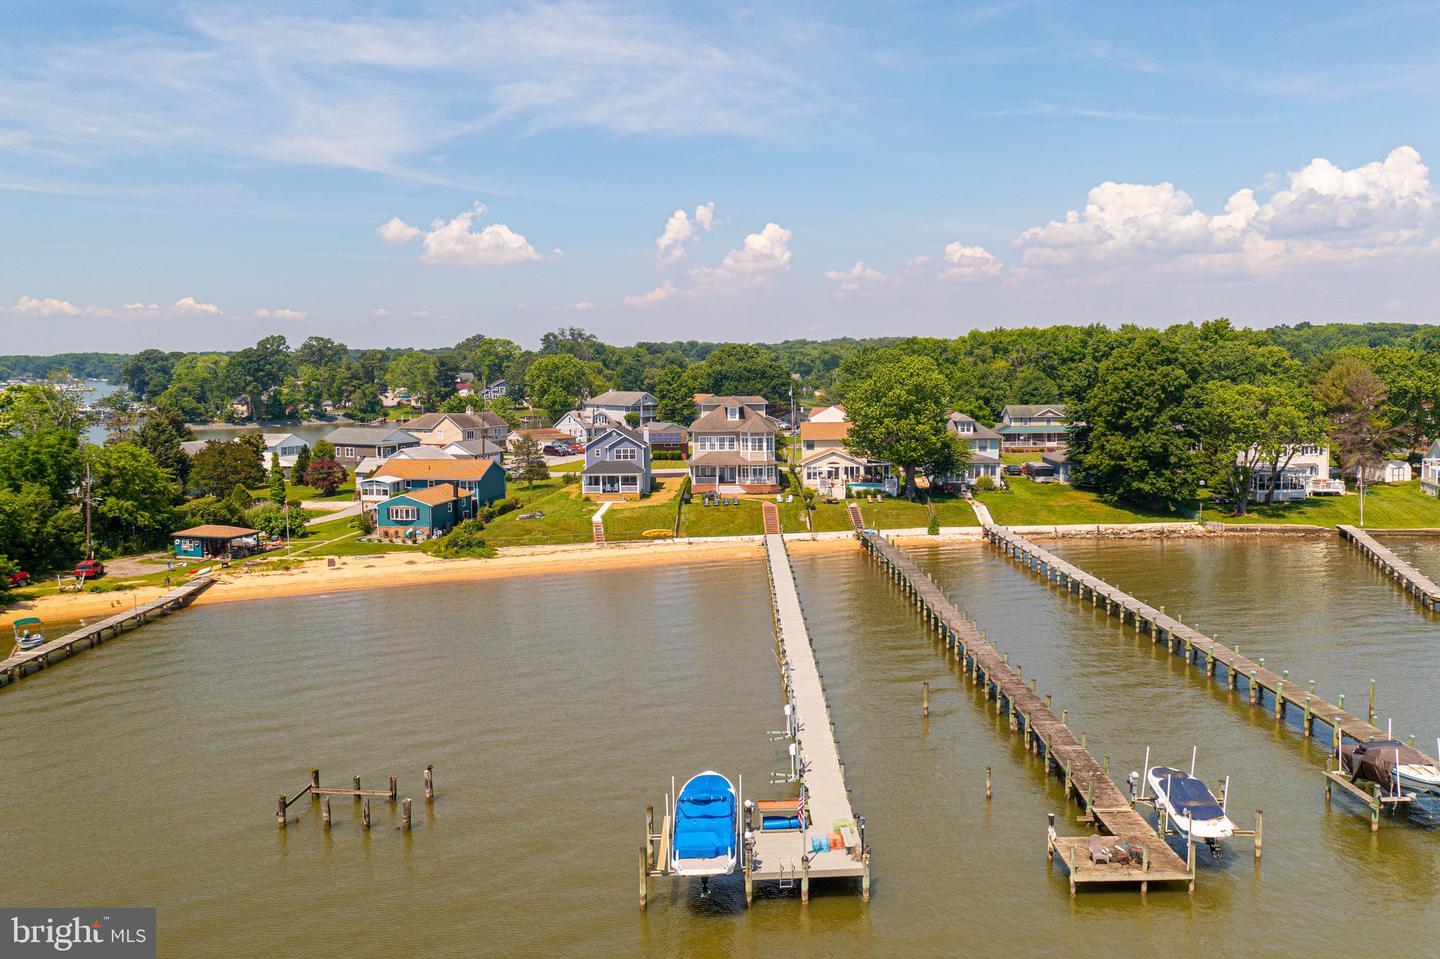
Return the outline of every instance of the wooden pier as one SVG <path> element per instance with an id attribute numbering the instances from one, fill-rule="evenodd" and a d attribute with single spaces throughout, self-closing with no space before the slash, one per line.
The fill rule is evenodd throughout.
<path id="1" fill-rule="evenodd" d="M 209 575 L 198 575 L 184 585 L 153 600 L 74 631 L 31 650 L 19 651 L 0 661 L 0 686 L 11 684 L 29 674 L 43 669 L 56 659 L 69 657 L 115 637 L 128 628 L 140 626 L 157 616 L 164 615 L 186 606 L 215 582 Z"/>
<path id="2" fill-rule="evenodd" d="M 1011 730 L 1022 734 L 1028 750 L 1036 751 L 1065 781 L 1067 797 L 1073 796 L 1085 811 L 1081 821 L 1102 827 L 1117 840 L 1110 848 L 1122 843 L 1132 852 L 1133 861 L 1092 862 L 1089 837 L 1058 836 L 1051 825 L 1047 837 L 1047 853 L 1051 858 L 1058 853 L 1069 869 L 1071 894 L 1082 884 L 1138 884 L 1143 893 L 1151 882 L 1186 882 L 1189 892 L 1194 893 L 1193 844 L 1188 844 L 1190 860 L 1182 859 L 1133 807 L 1096 759 L 1033 685 L 1026 685 L 1018 671 L 955 608 L 941 590 L 894 544 L 880 537 L 862 533 L 857 536 L 869 555 L 892 577 L 928 625 L 939 633 L 947 651 L 960 661 L 966 678 L 975 681 L 994 702 L 996 711 L 1007 716 Z"/>
<path id="3" fill-rule="evenodd" d="M 1057 557 L 1004 527 L 989 525 L 984 528 L 985 538 L 1009 557 L 1060 589 L 1072 592 L 1151 637 L 1153 643 L 1165 642 L 1168 650 L 1183 657 L 1188 666 L 1199 666 L 1210 679 L 1224 682 L 1230 690 L 1246 689 L 1248 704 L 1273 711 L 1276 722 L 1285 722 L 1287 715 L 1300 715 L 1303 737 L 1310 738 L 1318 727 L 1331 730 L 1332 753 L 1336 755 L 1346 738 L 1361 743 L 1389 737 L 1375 725 L 1375 692 L 1373 680 L 1370 686 L 1368 720 L 1356 716 L 1314 694 L 1312 685 L 1288 680 L 1288 671 L 1276 672 L 1230 648 Z M 1378 828 L 1378 818 L 1372 818 L 1372 828 Z"/>
<path id="4" fill-rule="evenodd" d="M 1440 586 L 1417 570 L 1413 566 L 1379 543 L 1369 533 L 1349 525 L 1341 525 L 1337 527 L 1341 537 L 1354 545 L 1426 609 L 1430 611 L 1440 611 Z"/>
<path id="5" fill-rule="evenodd" d="M 849 798 L 824 688 L 804 617 L 790 561 L 781 534 L 770 534 L 764 538 L 775 626 L 786 699 L 791 708 L 798 779 L 805 796 L 810 827 L 797 831 L 765 831 L 757 824 L 744 855 L 747 902 L 751 899 L 754 881 L 798 883 L 802 901 L 808 901 L 810 880 L 826 878 L 860 878 L 862 898 L 868 901 L 870 888 L 870 855 Z M 836 831 L 847 837 L 845 848 L 810 852 L 811 836 L 824 836 Z"/>

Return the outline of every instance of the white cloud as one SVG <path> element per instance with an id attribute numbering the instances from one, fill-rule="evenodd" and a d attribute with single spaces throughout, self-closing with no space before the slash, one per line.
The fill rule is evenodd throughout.
<path id="1" fill-rule="evenodd" d="M 684 258 L 686 253 L 685 244 L 696 236 L 696 227 L 709 232 L 714 226 L 714 201 L 696 207 L 693 219 L 683 210 L 676 210 L 667 221 L 660 237 L 656 239 L 657 253 L 657 266 L 661 268 L 671 265 Z"/>
<path id="2" fill-rule="evenodd" d="M 1140 266 L 1162 262 L 1185 269 L 1254 272 L 1307 261 L 1333 261 L 1373 255 L 1422 241 L 1440 202 L 1429 181 L 1427 168 L 1414 148 L 1401 145 L 1384 159 L 1345 171 L 1325 158 L 1316 158 L 1300 170 L 1289 172 L 1263 202 L 1252 187 L 1238 190 L 1227 201 L 1224 213 L 1211 215 L 1197 209 L 1191 197 L 1171 184 L 1133 184 L 1103 183 L 1090 191 L 1084 211 L 1069 211 L 1064 219 L 1026 230 L 1015 241 L 1027 266 Z"/>
<path id="3" fill-rule="evenodd" d="M 586 301 L 580 301 L 571 305 L 570 309 L 577 311 L 589 311 L 594 309 L 596 305 L 592 302 Z"/>
<path id="4" fill-rule="evenodd" d="M 389 313 L 388 309 L 382 308 L 377 308 L 372 311 L 372 315 L 379 317 L 383 317 L 388 315 Z"/>
<path id="5" fill-rule="evenodd" d="M 252 311 L 252 316 L 257 319 L 296 320 L 304 320 L 307 316 L 307 312 L 284 308 L 272 310 L 265 308 L 259 308 Z"/>
<path id="6" fill-rule="evenodd" d="M 661 302 L 675 295 L 677 290 L 673 283 L 667 280 L 654 289 L 646 293 L 628 296 L 624 297 L 624 304 L 631 306 L 646 306 Z"/>
<path id="7" fill-rule="evenodd" d="M 222 312 L 220 308 L 214 304 L 198 302 L 193 296 L 188 296 L 176 301 L 172 308 L 176 313 L 187 314 L 217 315 Z"/>
<path id="8" fill-rule="evenodd" d="M 59 316 L 71 316 L 79 314 L 83 311 L 69 301 L 50 297 L 42 298 L 36 298 L 28 296 L 21 296 L 12 308 L 12 312 L 28 315 L 44 317 Z"/>
<path id="9" fill-rule="evenodd" d="M 433 219 L 429 231 L 422 231 L 394 217 L 377 229 L 377 234 L 388 244 L 404 243 L 418 236 L 423 236 L 421 259 L 427 262 L 474 266 L 496 266 L 536 260 L 540 257 L 526 238 L 503 224 L 490 224 L 475 230 L 475 220 L 484 215 L 487 209 L 484 204 L 478 202 L 448 221 L 441 218 Z M 558 249 L 556 255 L 564 255 Z"/>
<path id="10" fill-rule="evenodd" d="M 788 269 L 791 256 L 789 245 L 792 232 L 770 221 L 760 232 L 746 235 L 742 248 L 728 252 L 718 268 L 700 268 L 692 271 L 693 276 L 703 282 L 710 282 L 748 275 L 761 279 L 770 274 Z"/>
<path id="11" fill-rule="evenodd" d="M 157 304 L 145 304 L 141 302 L 123 304 L 122 310 L 128 313 L 154 313 L 158 312 L 159 308 Z"/>
<path id="12" fill-rule="evenodd" d="M 867 266 L 858 260 L 848 271 L 826 271 L 825 278 L 837 284 L 837 295 L 857 294 L 872 291 L 889 283 L 893 279 L 880 271 Z"/>
<path id="13" fill-rule="evenodd" d="M 377 228 L 376 232 L 382 241 L 388 245 L 400 245 L 411 241 L 422 235 L 424 231 L 405 222 L 397 217 L 393 217 Z"/>
<path id="14" fill-rule="evenodd" d="M 999 275 L 1002 269 L 1002 263 L 983 247 L 976 245 L 966 245 L 957 241 L 947 244 L 944 254 L 945 269 L 940 274 L 942 279 L 966 280 L 991 278 Z"/>

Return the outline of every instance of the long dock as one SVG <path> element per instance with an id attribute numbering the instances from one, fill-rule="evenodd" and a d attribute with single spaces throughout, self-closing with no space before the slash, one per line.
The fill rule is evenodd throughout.
<path id="1" fill-rule="evenodd" d="M 1389 549 L 1378 542 L 1368 533 L 1351 525 L 1339 525 L 1337 528 L 1341 537 L 1360 549 L 1372 562 L 1379 566 L 1403 589 L 1412 596 L 1428 611 L 1440 611 L 1440 585 L 1424 575 Z"/>
<path id="2" fill-rule="evenodd" d="M 797 765 L 811 827 L 802 831 L 755 831 L 745 859 L 747 902 L 754 881 L 778 881 L 784 884 L 799 880 L 802 901 L 807 901 L 811 879 L 860 877 L 863 899 L 869 900 L 870 856 L 851 805 L 825 693 L 784 540 L 780 533 L 765 536 L 765 547 L 786 698 L 791 709 Z M 843 848 L 810 853 L 810 837 L 833 832 L 854 833 L 855 842 Z"/>
<path id="3" fill-rule="evenodd" d="M 199 575 L 182 586 L 146 603 L 81 628 L 31 650 L 19 651 L 0 661 L 0 686 L 13 683 L 29 674 L 43 669 L 58 658 L 66 658 L 115 637 L 128 628 L 142 625 L 155 616 L 164 615 L 188 605 L 193 599 L 212 585 L 214 581 L 209 575 Z"/>
<path id="4" fill-rule="evenodd" d="M 1151 882 L 1186 882 L 1191 893 L 1195 890 L 1193 860 L 1182 860 L 1134 808 L 1080 739 L 1051 708 L 1049 696 L 1042 697 L 977 630 L 903 551 L 881 536 L 858 533 L 860 543 L 902 589 L 929 627 L 939 632 L 947 651 L 961 662 L 966 677 L 979 683 L 988 698 L 994 697 L 996 711 L 1007 713 L 1011 730 L 1023 735 L 1027 748 L 1036 752 L 1065 780 L 1067 798 L 1073 795 L 1085 811 L 1084 821 L 1098 825 L 1138 854 L 1138 862 L 1091 862 L 1088 838 L 1055 835 L 1052 824 L 1047 842 L 1047 853 L 1059 854 L 1069 869 L 1071 894 L 1080 885 L 1095 883 L 1137 883 L 1143 893 Z M 1193 844 L 1186 844 L 1193 858 Z"/>
<path id="5" fill-rule="evenodd" d="M 1152 638 L 1155 643 L 1165 642 L 1171 652 L 1183 656 L 1188 666 L 1200 666 L 1206 676 L 1219 681 L 1222 671 L 1227 688 L 1235 690 L 1243 680 L 1250 705 L 1273 709 L 1276 721 L 1284 721 L 1288 712 L 1301 714 L 1303 735 L 1309 738 L 1318 726 L 1332 730 L 1332 750 L 1347 738 L 1356 742 L 1388 738 L 1375 724 L 1374 687 L 1371 683 L 1368 720 L 1353 715 L 1337 706 L 1313 694 L 1313 681 L 1308 685 L 1289 681 L 1286 672 L 1277 673 L 1214 640 L 1177 619 L 1096 578 L 1002 526 L 985 526 L 985 538 L 1003 553 L 1058 588 L 1073 592 Z"/>

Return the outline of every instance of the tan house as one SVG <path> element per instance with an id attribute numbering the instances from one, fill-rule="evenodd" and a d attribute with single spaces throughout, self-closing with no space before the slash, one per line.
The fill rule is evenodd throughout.
<path id="1" fill-rule="evenodd" d="M 476 413 L 468 409 L 465 413 L 428 413 L 410 420 L 404 424 L 404 429 L 416 436 L 423 445 L 444 446 L 454 443 L 483 439 L 498 445 L 503 442 L 509 430 L 508 424 L 497 414 L 487 411 Z"/>
<path id="2" fill-rule="evenodd" d="M 802 450 L 800 469 L 803 486 L 819 490 L 836 499 L 846 498 L 849 486 L 876 490 L 884 489 L 894 495 L 896 488 L 892 480 L 892 467 L 888 462 L 876 461 L 845 449 L 845 442 L 850 426 L 849 422 L 818 421 L 812 420 L 800 425 L 800 439 Z"/>
<path id="3" fill-rule="evenodd" d="M 706 399 L 698 401 L 703 413 L 690 426 L 691 441 L 690 478 L 694 492 L 749 493 L 773 493 L 779 491 L 779 468 L 776 458 L 776 436 L 781 430 L 780 424 L 745 400 L 757 401 L 763 408 L 764 400 L 759 397 L 717 397 L 703 393 Z"/>

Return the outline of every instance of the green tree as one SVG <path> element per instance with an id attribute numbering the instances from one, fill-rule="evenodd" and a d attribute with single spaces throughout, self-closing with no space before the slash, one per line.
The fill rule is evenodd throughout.
<path id="1" fill-rule="evenodd" d="M 294 359 L 297 365 L 319 368 L 338 367 L 349 358 L 349 352 L 345 345 L 323 336 L 310 336 L 294 351 Z"/>
<path id="2" fill-rule="evenodd" d="M 535 482 L 549 479 L 549 469 L 538 440 L 527 434 L 521 436 L 511 451 L 512 463 L 511 476 L 526 483 L 526 488 L 533 488 Z"/>
<path id="3" fill-rule="evenodd" d="M 1123 499 L 1171 507 L 1194 499 L 1197 483 L 1189 392 L 1194 382 L 1179 343 L 1159 331 L 1147 330 L 1113 353 L 1100 365 L 1096 386 L 1070 411 L 1075 423 L 1068 455 L 1075 461 L 1077 477 Z"/>
<path id="4" fill-rule="evenodd" d="M 156 399 L 157 404 L 174 407 L 187 422 L 202 422 L 216 420 L 227 406 L 231 397 L 226 388 L 229 360 L 221 354 L 189 354 L 177 360 L 170 378 L 170 385 Z"/>
<path id="5" fill-rule="evenodd" d="M 488 544 L 483 536 L 484 524 L 478 519 L 471 518 L 461 522 L 437 542 L 429 551 L 436 555 L 448 558 L 482 558 L 495 556 L 495 549 Z"/>
<path id="6" fill-rule="evenodd" d="M 279 403 L 280 389 L 295 373 L 293 358 L 284 335 L 273 335 L 262 338 L 255 347 L 241 350 L 231 356 L 226 366 L 225 384 L 232 398 L 247 397 L 250 401 L 254 418 L 283 416 L 285 412 L 283 404 Z"/>
<path id="7" fill-rule="evenodd" d="M 140 399 L 147 402 L 152 401 L 170 386 L 170 381 L 175 365 L 181 354 L 169 353 L 156 349 L 145 349 L 127 359 L 119 371 L 120 380 Z"/>
<path id="8" fill-rule="evenodd" d="M 1246 513 L 1254 476 L 1263 467 L 1269 471 L 1267 502 L 1272 502 L 1280 475 L 1304 446 L 1322 443 L 1325 438 L 1325 423 L 1312 397 L 1295 383 L 1277 380 L 1256 384 L 1222 381 L 1201 385 L 1194 423 L 1198 441 L 1198 461 L 1208 479 L 1227 493 L 1234 516 Z"/>
<path id="9" fill-rule="evenodd" d="M 313 458 L 305 474 L 305 484 L 315 487 L 321 496 L 332 496 L 345 481 L 348 475 L 345 467 L 333 459 L 319 458 Z"/>
<path id="10" fill-rule="evenodd" d="M 753 344 L 725 343 L 715 348 L 702 363 L 693 369 L 693 380 L 697 389 L 720 395 L 756 395 L 764 397 L 771 402 L 781 402 L 788 397 L 791 384 L 790 374 L 771 349 Z"/>
<path id="11" fill-rule="evenodd" d="M 315 443 L 310 456 L 311 461 L 320 460 L 332 460 L 336 458 L 335 448 L 331 442 L 327 439 L 322 438 Z"/>
<path id="12" fill-rule="evenodd" d="M 53 429 L 79 431 L 85 424 L 85 417 L 80 411 L 80 404 L 73 394 L 61 390 L 53 383 L 41 383 L 9 386 L 0 391 L 0 435 L 21 436 L 40 430 Z"/>
<path id="13" fill-rule="evenodd" d="M 552 420 L 559 419 L 568 411 L 577 407 L 582 399 L 602 391 L 605 387 L 603 372 L 598 363 L 584 361 L 568 353 L 557 353 L 540 357 L 531 364 L 525 375 L 526 393 L 532 405 L 541 410 Z"/>
<path id="14" fill-rule="evenodd" d="M 64 501 L 54 499 L 43 485 L 24 483 L 12 488 L 0 488 L 0 552 L 36 576 L 50 570 L 68 568 L 82 556 L 83 526 L 79 513 Z"/>
<path id="15" fill-rule="evenodd" d="M 521 423 L 522 419 L 513 401 L 507 396 L 500 396 L 485 403 L 485 409 L 501 417 L 511 430 L 518 428 Z"/>
<path id="16" fill-rule="evenodd" d="M 83 465 L 76 431 L 45 426 L 15 438 L 0 439 L 0 486 L 16 489 L 25 484 L 35 484 L 43 487 L 56 508 L 66 502 L 79 482 Z M 17 554 L 9 552 L 13 559 Z"/>
<path id="17" fill-rule="evenodd" d="M 149 452 L 159 466 L 170 471 L 182 484 L 188 479 L 192 461 L 181 444 L 194 439 L 194 434 L 185 421 L 180 411 L 173 406 L 159 405 L 148 410 L 134 436 L 134 442 Z"/>
<path id="18" fill-rule="evenodd" d="M 851 423 L 845 446 L 854 453 L 889 462 L 905 471 L 905 495 L 913 497 L 917 488 L 917 475 L 925 466 L 954 453 L 952 436 L 945 427 L 949 385 L 932 360 L 918 358 L 906 361 L 897 360 L 872 370 L 869 377 L 853 384 L 848 394 L 846 407 Z"/>
<path id="19" fill-rule="evenodd" d="M 264 481 L 264 471 L 259 457 L 249 443 L 210 440 L 194 457 L 189 478 L 189 486 L 205 494 L 219 496 L 229 491 L 237 484 L 246 488 L 260 486 Z"/>
<path id="20" fill-rule="evenodd" d="M 679 366 L 667 366 L 658 372 L 653 392 L 657 399 L 657 415 L 661 420 L 687 426 L 695 419 L 697 410 L 693 397 L 695 391 L 693 378 L 687 370 Z"/>
<path id="21" fill-rule="evenodd" d="M 292 482 L 298 483 L 303 482 L 303 478 L 310 464 L 312 457 L 310 446 L 302 444 L 291 473 Z"/>
<path id="22" fill-rule="evenodd" d="M 94 500 L 92 508 L 92 528 L 94 540 L 112 554 L 132 552 L 160 544 L 174 527 L 175 513 L 174 505 L 179 499 L 179 488 L 170 472 L 159 465 L 147 450 L 131 442 L 111 445 L 87 447 Z"/>
<path id="23" fill-rule="evenodd" d="M 272 452 L 268 477 L 269 490 L 268 491 L 270 503 L 277 506 L 283 507 L 286 502 L 286 486 L 284 470 L 280 463 L 278 452 Z"/>
<path id="24" fill-rule="evenodd" d="M 413 351 L 397 355 L 387 366 L 385 374 L 386 383 L 393 389 L 407 389 L 416 403 L 427 410 L 432 407 L 445 390 L 440 363 L 435 355 Z"/>
<path id="25" fill-rule="evenodd" d="M 1363 470 L 1378 466 L 1395 442 L 1397 433 L 1384 416 L 1388 392 L 1384 383 L 1364 361 L 1355 356 L 1343 356 L 1316 384 L 1315 395 L 1326 411 L 1342 465 L 1347 471 L 1354 470 L 1363 482 Z"/>

